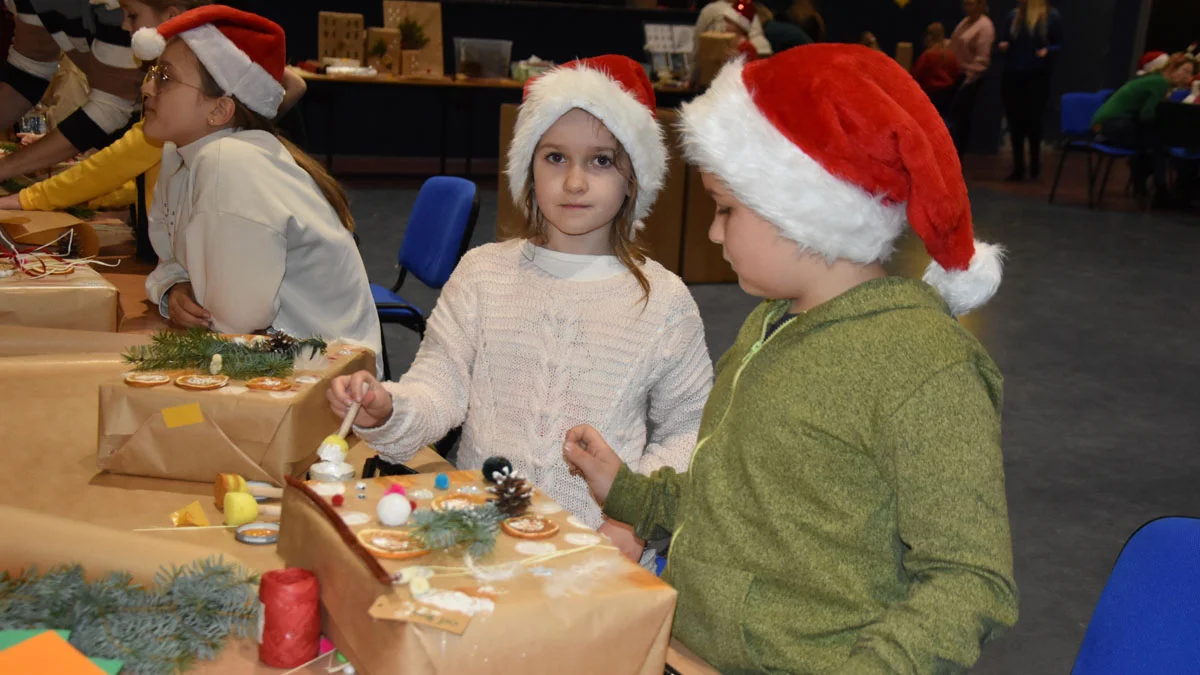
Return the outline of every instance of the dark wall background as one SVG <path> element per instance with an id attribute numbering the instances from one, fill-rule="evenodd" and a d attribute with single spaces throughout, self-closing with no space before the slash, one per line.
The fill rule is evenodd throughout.
<path id="1" fill-rule="evenodd" d="M 514 60 L 534 54 L 557 62 L 605 53 L 620 53 L 642 61 L 643 23 L 693 23 L 696 11 L 676 9 L 638 10 L 604 4 L 616 0 L 565 3 L 446 0 L 443 4 L 444 57 L 448 74 L 453 71 L 453 36 L 512 39 Z M 464 106 L 443 106 L 438 93 L 428 89 L 363 85 L 339 89 L 337 151 L 350 154 L 429 156 L 439 153 L 438 130 L 444 121 L 452 131 L 448 154 L 460 157 L 465 150 L 464 125 L 471 124 L 474 155 L 494 158 L 498 147 L 497 108 L 501 102 L 519 100 L 519 92 L 491 92 L 475 96 L 469 121 Z M 1152 0 L 1051 0 L 1064 19 L 1065 45 L 1056 65 L 1053 90 L 1046 114 L 1048 135 L 1054 137 L 1058 127 L 1058 100 L 1062 92 L 1117 87 L 1128 78 L 1139 47 L 1135 43 L 1140 7 Z M 942 21 L 949 33 L 963 17 L 959 0 L 913 0 L 902 9 L 892 0 L 819 0 L 832 41 L 855 42 L 866 29 L 875 33 L 889 54 L 900 41 L 914 42 L 918 50 L 923 29 L 933 21 Z M 381 0 L 234 0 L 230 3 L 279 21 L 288 33 L 289 57 L 293 62 L 312 57 L 316 51 L 317 13 L 322 10 L 363 13 L 368 26 L 382 24 Z M 1170 43 L 1177 49 L 1200 34 L 1200 0 L 1155 0 L 1149 44 Z M 1001 139 L 1000 73 L 1003 61 L 997 58 L 987 77 L 979 102 L 972 149 L 977 152 L 995 152 Z M 321 152 L 327 145 L 325 106 L 318 99 L 304 109 L 309 118 L 310 149 Z M 989 13 L 997 25 L 1005 21 L 1016 0 L 992 0 Z"/>

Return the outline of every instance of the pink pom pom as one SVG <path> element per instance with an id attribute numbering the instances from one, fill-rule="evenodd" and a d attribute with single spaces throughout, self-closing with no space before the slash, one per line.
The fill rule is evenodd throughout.
<path id="1" fill-rule="evenodd" d="M 384 496 L 395 494 L 406 495 L 406 492 L 403 486 L 396 484 L 391 484 L 385 491 Z"/>

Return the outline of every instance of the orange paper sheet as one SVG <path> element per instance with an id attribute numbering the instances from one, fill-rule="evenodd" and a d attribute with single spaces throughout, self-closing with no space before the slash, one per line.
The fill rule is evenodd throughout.
<path id="1" fill-rule="evenodd" d="M 105 672 L 56 633 L 52 631 L 47 632 L 24 641 L 15 646 L 0 652 L 0 673 L 22 674 L 51 673 L 58 675 L 105 675 Z"/>

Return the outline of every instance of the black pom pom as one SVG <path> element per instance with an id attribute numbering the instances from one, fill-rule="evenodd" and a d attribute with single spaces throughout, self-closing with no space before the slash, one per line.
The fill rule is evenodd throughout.
<path id="1" fill-rule="evenodd" d="M 511 462 L 505 458 L 500 456 L 494 456 L 485 460 L 482 469 L 482 474 L 485 481 L 491 483 L 497 482 L 492 474 L 498 473 L 505 474 L 511 474 L 512 470 Z"/>

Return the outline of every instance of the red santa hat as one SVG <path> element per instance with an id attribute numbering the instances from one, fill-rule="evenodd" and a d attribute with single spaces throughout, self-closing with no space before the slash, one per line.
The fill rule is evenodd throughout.
<path id="1" fill-rule="evenodd" d="M 561 116 L 576 108 L 583 110 L 600 120 L 619 142 L 630 158 L 637 185 L 637 196 L 633 214 L 636 227 L 641 227 L 640 221 L 648 215 L 665 178 L 667 154 L 662 132 L 656 120 L 654 91 L 643 67 L 628 57 L 616 55 L 605 55 L 567 63 L 531 80 L 526 84 L 512 142 L 509 146 L 506 171 L 513 199 L 522 209 L 535 148 L 543 135 Z"/>
<path id="2" fill-rule="evenodd" d="M 681 108 L 685 150 L 689 160 L 721 179 L 741 202 L 778 227 L 786 237 L 829 260 L 846 259 L 865 264 L 888 259 L 907 219 L 933 259 L 923 279 L 939 290 L 956 316 L 986 303 L 997 289 L 1001 278 L 1002 248 L 975 241 L 966 187 L 953 143 L 939 114 L 910 75 L 888 56 L 858 45 L 821 44 L 798 47 L 754 63 L 732 62 L 722 69 L 707 92 Z"/>
<path id="3" fill-rule="evenodd" d="M 284 95 L 282 82 L 286 59 L 285 33 L 279 25 L 263 17 L 221 5 L 208 5 L 186 11 L 154 28 L 141 28 L 132 36 L 133 53 L 143 61 L 155 60 L 162 54 L 168 40 L 178 36 L 188 45 L 225 93 L 236 98 L 250 109 L 268 118 L 275 118 Z"/>
<path id="4" fill-rule="evenodd" d="M 722 16 L 740 28 L 748 34 L 756 16 L 756 10 L 753 0 L 733 0 L 722 8 Z"/>
<path id="5" fill-rule="evenodd" d="M 1148 51 L 1137 61 L 1137 75 L 1141 76 L 1161 70 L 1166 66 L 1170 58 L 1168 53 L 1161 51 Z"/>

